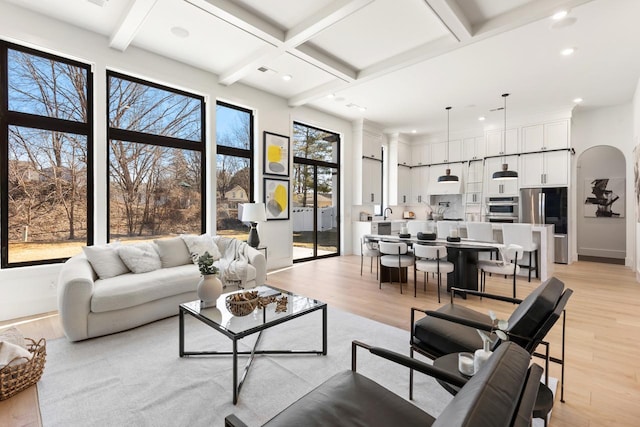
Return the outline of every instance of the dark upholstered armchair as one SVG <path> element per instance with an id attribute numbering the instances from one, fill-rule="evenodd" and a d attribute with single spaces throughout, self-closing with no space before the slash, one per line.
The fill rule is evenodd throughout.
<path id="1" fill-rule="evenodd" d="M 522 300 L 469 290 L 453 288 L 451 294 L 455 291 L 462 294 L 476 295 L 486 298 L 518 304 L 509 318 L 507 332 L 510 341 L 517 344 L 533 355 L 544 358 L 547 365 L 545 370 L 548 374 L 548 361 L 552 361 L 562 365 L 561 393 L 561 401 L 563 401 L 564 369 L 564 316 L 566 304 L 573 291 L 569 289 L 564 290 L 564 283 L 553 277 L 543 283 Z M 450 303 L 433 312 L 412 307 L 411 316 L 412 330 L 410 352 L 412 358 L 414 350 L 432 359 L 455 352 L 471 352 L 483 347 L 482 340 L 476 330 L 492 332 L 492 322 L 489 316 L 453 302 L 453 297 Z M 562 357 L 558 359 L 549 356 L 549 345 L 543 339 L 561 315 L 563 316 Z M 540 354 L 535 352 L 540 343 L 546 347 L 546 354 Z M 427 315 L 415 321 L 417 311 Z M 501 343 L 499 339 L 495 339 L 493 349 L 495 350 Z M 412 396 L 412 377 L 410 377 L 410 396 Z"/>
<path id="2" fill-rule="evenodd" d="M 496 350 L 483 369 L 466 383 L 459 377 L 407 356 L 354 341 L 352 356 L 352 370 L 338 373 L 285 409 L 264 425 L 269 427 L 300 426 L 310 427 L 341 426 L 438 426 L 457 427 L 530 426 L 533 408 L 543 369 L 535 364 L 530 366 L 530 355 L 520 347 L 512 343 L 506 343 Z M 356 372 L 356 346 L 364 347 L 373 354 L 431 376 L 462 387 L 439 416 L 435 418 L 374 381 Z M 231 415 L 225 418 L 225 427 L 247 427 L 235 415 Z"/>

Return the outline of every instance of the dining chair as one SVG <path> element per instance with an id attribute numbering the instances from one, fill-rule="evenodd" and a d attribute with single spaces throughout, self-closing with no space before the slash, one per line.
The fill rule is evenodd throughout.
<path id="1" fill-rule="evenodd" d="M 478 261 L 478 268 L 480 271 L 480 291 L 485 293 L 486 281 L 486 273 L 490 273 L 508 276 L 513 275 L 513 298 L 516 298 L 516 277 L 520 270 L 520 267 L 517 262 L 523 258 L 523 248 L 518 245 L 511 244 L 502 250 L 502 260 L 484 260 Z"/>
<path id="2" fill-rule="evenodd" d="M 363 272 L 363 259 L 365 256 L 370 257 L 370 272 L 372 273 L 373 258 L 376 258 L 376 279 L 378 279 L 379 269 L 379 265 L 378 259 L 380 256 L 380 252 L 378 248 L 378 243 L 370 240 L 364 237 L 361 237 L 361 277 Z"/>
<path id="3" fill-rule="evenodd" d="M 414 255 L 416 259 L 414 265 L 414 280 L 415 282 L 416 271 L 422 271 L 424 274 L 424 289 L 426 293 L 426 284 L 428 281 L 428 273 L 435 273 L 437 276 L 437 287 L 438 303 L 440 303 L 440 289 L 442 281 L 441 277 L 442 273 L 449 273 L 454 271 L 454 264 L 447 260 L 447 248 L 444 246 L 438 246 L 414 244 L 413 249 Z M 416 295 L 417 282 L 414 285 L 414 298 Z"/>
<path id="4" fill-rule="evenodd" d="M 378 246 L 381 255 L 379 259 L 380 265 L 382 267 L 398 269 L 398 279 L 400 283 L 400 292 L 402 293 L 403 270 L 405 272 L 405 276 L 408 276 L 407 271 L 407 267 L 414 265 L 414 256 L 408 253 L 408 247 L 406 243 L 402 242 L 389 242 L 379 241 Z M 380 271 L 379 278 L 379 287 L 381 290 L 382 278 L 382 271 Z M 393 277 L 389 271 L 389 282 L 393 284 Z M 415 285 L 415 276 L 414 278 L 414 287 Z"/>
<path id="5" fill-rule="evenodd" d="M 466 225 L 467 233 L 467 237 L 470 239 L 482 242 L 495 242 L 493 230 L 493 224 L 488 222 L 467 222 Z M 493 259 L 493 255 L 494 251 L 489 251 L 488 253 L 482 252 L 478 254 L 478 259 Z"/>
<path id="6" fill-rule="evenodd" d="M 533 235 L 532 224 L 519 223 L 521 224 L 502 224 L 503 242 L 506 245 L 514 244 L 522 247 L 524 252 L 528 252 L 528 257 L 529 261 L 528 266 L 520 266 L 528 269 L 528 281 L 531 282 L 531 271 L 535 270 L 536 278 L 539 278 L 538 245 L 533 240 Z"/>

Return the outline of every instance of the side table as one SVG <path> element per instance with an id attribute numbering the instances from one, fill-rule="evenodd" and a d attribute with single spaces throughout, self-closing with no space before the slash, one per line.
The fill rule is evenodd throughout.
<path id="1" fill-rule="evenodd" d="M 547 426 L 548 415 L 552 408 L 554 401 L 554 397 L 552 392 L 546 384 L 540 383 L 536 400 L 532 414 L 533 418 L 539 418 L 543 419 L 545 427 Z M 433 361 L 433 366 L 437 367 L 468 381 L 472 377 L 462 374 L 458 369 L 458 353 L 452 353 L 439 357 Z M 441 380 L 437 380 L 442 387 L 450 393 L 456 395 L 460 388 L 452 385 Z"/>

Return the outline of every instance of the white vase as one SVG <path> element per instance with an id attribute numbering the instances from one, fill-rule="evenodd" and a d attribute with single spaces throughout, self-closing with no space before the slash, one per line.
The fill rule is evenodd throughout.
<path id="1" fill-rule="evenodd" d="M 200 280 L 197 287 L 197 292 L 199 299 L 203 302 L 205 306 L 211 306 L 215 305 L 217 300 L 222 293 L 223 288 L 221 280 L 216 275 L 212 274 L 203 275 Z"/>
<path id="2" fill-rule="evenodd" d="M 488 360 L 492 353 L 490 349 L 490 343 L 487 339 L 484 343 L 483 348 L 475 351 L 474 356 L 474 374 L 477 374 L 484 365 Z"/>

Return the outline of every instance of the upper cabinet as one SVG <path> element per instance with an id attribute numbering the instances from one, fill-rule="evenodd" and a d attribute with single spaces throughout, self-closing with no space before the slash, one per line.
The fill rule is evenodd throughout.
<path id="1" fill-rule="evenodd" d="M 555 151 L 538 153 L 534 153 L 521 155 L 520 160 L 521 178 L 520 176 L 521 188 L 547 186 L 551 187 L 562 186 L 567 186 L 569 179 L 569 153 L 566 149 L 562 151 Z"/>
<path id="2" fill-rule="evenodd" d="M 382 161 L 365 158 L 362 161 L 362 204 L 370 204 L 377 205 L 381 203 L 382 195 Z"/>
<path id="3" fill-rule="evenodd" d="M 431 164 L 435 164 L 451 162 L 456 162 L 462 160 L 461 145 L 461 140 L 454 140 L 452 141 L 435 143 L 431 144 Z"/>
<path id="4" fill-rule="evenodd" d="M 504 130 L 492 130 L 486 132 L 486 156 L 496 156 L 501 155 L 516 154 L 519 152 L 518 137 L 518 131 L 517 127 L 512 129 L 507 129 L 506 134 L 506 144 L 503 145 Z"/>
<path id="5" fill-rule="evenodd" d="M 397 156 L 399 165 L 403 165 L 410 166 L 411 164 L 411 147 L 405 143 L 399 142 L 398 145 L 398 154 Z"/>
<path id="6" fill-rule="evenodd" d="M 397 189 L 397 205 L 407 205 L 411 204 L 412 198 L 412 169 L 408 166 L 402 165 L 402 164 L 398 166 L 398 171 L 397 178 L 398 176 Z"/>
<path id="7" fill-rule="evenodd" d="M 382 158 L 381 150 L 382 144 L 382 134 L 378 134 L 370 132 L 366 130 L 363 133 L 363 140 L 362 145 L 363 149 L 362 154 L 365 157 L 373 158 L 381 160 Z"/>
<path id="8" fill-rule="evenodd" d="M 463 139 L 462 144 L 462 160 L 468 161 L 469 160 L 475 160 L 484 158 L 486 154 L 485 139 L 484 137 L 477 137 L 473 138 L 467 138 Z"/>
<path id="9" fill-rule="evenodd" d="M 569 133 L 569 120 L 563 120 L 560 121 L 523 127 L 521 132 L 522 144 L 522 152 L 533 152 L 549 150 L 569 148 L 570 144 Z"/>
<path id="10" fill-rule="evenodd" d="M 431 146 L 428 144 L 421 144 L 419 145 L 415 145 L 411 146 L 411 165 L 427 165 L 433 163 L 431 160 Z"/>

